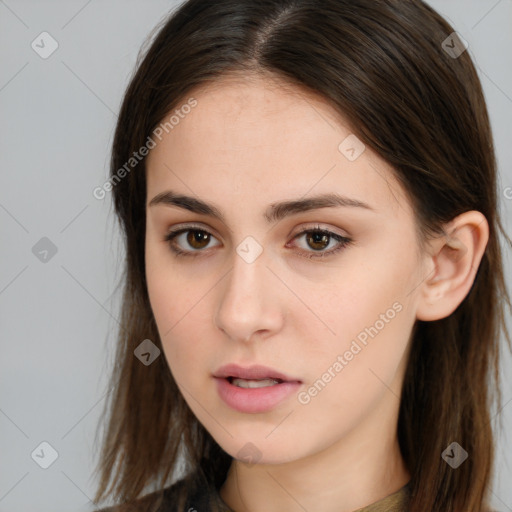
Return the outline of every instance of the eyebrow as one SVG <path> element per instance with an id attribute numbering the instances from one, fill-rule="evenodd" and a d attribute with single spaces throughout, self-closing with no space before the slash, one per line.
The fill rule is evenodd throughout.
<path id="1" fill-rule="evenodd" d="M 311 210 L 333 207 L 346 207 L 361 208 L 375 212 L 376 210 L 366 203 L 362 201 L 344 196 L 334 193 L 328 193 L 303 199 L 286 201 L 271 204 L 263 216 L 268 223 L 277 222 L 288 216 Z M 172 206 L 176 206 L 198 214 L 211 216 L 225 223 L 225 219 L 221 211 L 213 205 L 192 197 L 175 193 L 171 191 L 165 191 L 155 196 L 149 203 L 150 207 L 158 205 Z"/>

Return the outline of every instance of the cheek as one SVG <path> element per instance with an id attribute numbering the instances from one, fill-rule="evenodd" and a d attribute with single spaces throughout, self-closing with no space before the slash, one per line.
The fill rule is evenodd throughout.
<path id="1" fill-rule="evenodd" d="M 171 261 L 171 257 L 149 248 L 146 252 L 146 275 L 148 292 L 150 303 L 162 344 L 163 351 L 174 378 L 179 383 L 185 384 L 197 378 L 199 373 L 193 369 L 203 368 L 202 358 L 207 356 L 205 345 L 211 337 L 211 329 L 208 337 L 204 327 L 207 316 L 205 309 L 207 303 L 205 295 L 212 286 L 204 279 L 194 279 L 183 274 Z"/>
<path id="2" fill-rule="evenodd" d="M 352 295 L 352 301 L 341 301 L 345 308 L 330 305 L 333 328 L 337 336 L 315 338 L 316 348 L 305 349 L 303 357 L 308 363 L 308 380 L 301 395 L 297 397 L 300 404 L 298 409 L 309 426 L 309 436 L 315 431 L 318 438 L 326 440 L 326 425 L 334 437 L 350 431 L 368 414 L 376 410 L 383 399 L 394 401 L 401 391 L 401 364 L 403 363 L 414 318 L 392 292 L 379 295 L 367 291 Z M 322 425 L 312 424 L 307 418 L 322 418 Z"/>
<path id="3" fill-rule="evenodd" d="M 357 268 L 352 268 L 348 270 L 340 269 L 337 276 L 334 272 L 327 289 L 320 293 L 307 292 L 306 285 L 299 293 L 308 298 L 307 302 L 329 328 L 330 334 L 324 337 L 326 346 L 332 344 L 334 340 L 345 341 L 358 337 L 363 343 L 368 334 L 368 329 L 375 325 L 378 331 L 389 331 L 392 324 L 396 324 L 401 312 L 409 300 L 406 296 L 410 290 L 405 266 L 400 269 L 396 266 L 371 266 L 362 264 Z M 338 344 L 337 349 L 343 348 Z"/>
<path id="4" fill-rule="evenodd" d="M 183 276 L 179 266 L 175 262 L 172 255 L 164 242 L 157 242 L 153 236 L 147 239 L 145 256 L 147 289 L 152 310 L 163 342 L 167 336 L 171 336 L 174 326 L 182 319 L 186 317 L 187 311 L 191 310 L 194 304 L 200 300 L 201 294 L 201 286 L 191 286 L 190 280 Z"/>
<path id="5" fill-rule="evenodd" d="M 176 326 L 185 313 L 182 302 L 176 299 L 179 295 L 179 285 L 175 280 L 175 274 L 170 266 L 170 259 L 166 261 L 164 256 L 160 250 L 156 250 L 151 239 L 149 244 L 147 241 L 145 258 L 146 262 L 146 280 L 149 299 L 166 358 L 170 364 L 180 353 L 174 350 L 174 344 L 169 342 L 174 338 Z"/>
<path id="6" fill-rule="evenodd" d="M 170 365 L 176 362 L 180 364 L 187 364 L 188 358 L 186 354 L 187 345 L 184 343 L 180 343 L 180 336 L 178 335 L 182 326 L 187 324 L 187 313 L 190 309 L 187 305 L 187 301 L 180 295 L 175 285 L 171 279 L 166 279 L 165 275 L 159 274 L 154 276 L 149 273 L 147 276 L 149 299 L 164 351 Z"/>
<path id="7" fill-rule="evenodd" d="M 310 293 L 311 303 L 330 330 L 317 331 L 310 329 L 308 337 L 315 340 L 314 347 L 303 347 L 311 368 L 310 376 L 314 379 L 329 380 L 329 370 L 336 375 L 329 387 L 336 390 L 337 396 L 344 395 L 348 401 L 352 401 L 383 386 L 382 381 L 388 383 L 392 381 L 406 349 L 415 318 L 412 305 L 414 281 L 417 269 L 413 254 L 393 254 L 393 247 L 389 247 L 386 259 L 373 256 L 359 260 L 358 265 L 348 270 L 340 269 L 337 278 L 335 273 L 328 290 L 315 298 Z M 333 369 L 339 355 L 343 357 L 342 368 L 338 365 Z M 394 248 L 395 253 L 400 249 Z"/>

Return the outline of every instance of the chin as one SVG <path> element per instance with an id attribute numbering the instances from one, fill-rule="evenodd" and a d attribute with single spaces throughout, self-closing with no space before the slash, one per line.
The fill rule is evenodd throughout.
<path id="1" fill-rule="evenodd" d="M 277 439 L 273 441 L 264 438 L 268 434 L 260 433 L 254 436 L 235 436 L 235 441 L 231 437 L 229 442 L 221 444 L 219 443 L 223 450 L 239 462 L 246 463 L 248 467 L 255 465 L 276 465 L 291 462 L 306 455 L 297 452 L 297 445 L 300 445 L 304 449 L 303 443 L 290 439 L 289 445 L 283 445 L 282 441 Z"/>

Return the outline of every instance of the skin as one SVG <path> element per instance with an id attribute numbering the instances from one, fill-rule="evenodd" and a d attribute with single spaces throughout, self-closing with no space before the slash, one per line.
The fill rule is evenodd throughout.
<path id="1" fill-rule="evenodd" d="M 399 450 L 396 430 L 401 386 L 406 365 L 411 332 L 416 319 L 433 320 L 448 316 L 468 294 L 488 239 L 488 225 L 481 212 L 466 212 L 447 225 L 452 235 L 432 240 L 425 251 L 419 251 L 412 206 L 389 166 L 368 147 L 355 161 L 349 161 L 337 147 L 352 131 L 348 122 L 321 98 L 264 76 L 229 77 L 191 93 L 199 104 L 152 149 L 147 160 L 146 270 L 149 295 L 168 365 L 193 413 L 234 461 L 219 495 L 236 512 L 287 511 L 349 512 L 378 501 L 404 486 L 411 479 Z M 295 394 L 269 412 L 249 414 L 233 410 L 220 399 L 212 375 L 224 363 L 264 364 L 302 380 L 301 392 L 310 388 L 351 345 L 352 341 L 398 302 L 402 308 L 308 404 L 300 404 Z M 271 203 L 334 191 L 368 203 L 375 211 L 346 207 L 301 212 L 269 225 L 262 216 Z M 167 190 L 201 199 L 218 207 L 226 222 L 174 206 L 148 204 L 153 197 Z M 184 234 L 175 240 L 182 250 L 202 253 L 194 258 L 176 257 L 164 239 L 168 229 L 192 222 L 212 235 L 210 240 L 191 246 Z M 338 245 L 332 238 L 322 246 L 300 231 L 317 226 L 350 238 L 354 242 L 331 256 L 315 259 L 300 256 L 327 252 Z M 237 254 L 236 247 L 249 235 L 264 248 L 260 256 L 250 264 Z M 251 465 L 240 460 L 248 442 L 256 446 L 258 454 Z"/>

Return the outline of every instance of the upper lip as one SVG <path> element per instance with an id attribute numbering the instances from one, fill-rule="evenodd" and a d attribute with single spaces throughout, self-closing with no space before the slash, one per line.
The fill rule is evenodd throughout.
<path id="1" fill-rule="evenodd" d="M 258 379 L 273 378 L 273 379 L 291 382 L 296 381 L 301 383 L 301 380 L 287 375 L 272 368 L 260 365 L 255 365 L 248 367 L 243 367 L 236 364 L 228 364 L 220 367 L 213 375 L 214 377 L 221 378 L 225 378 L 232 377 L 246 379 Z"/>

